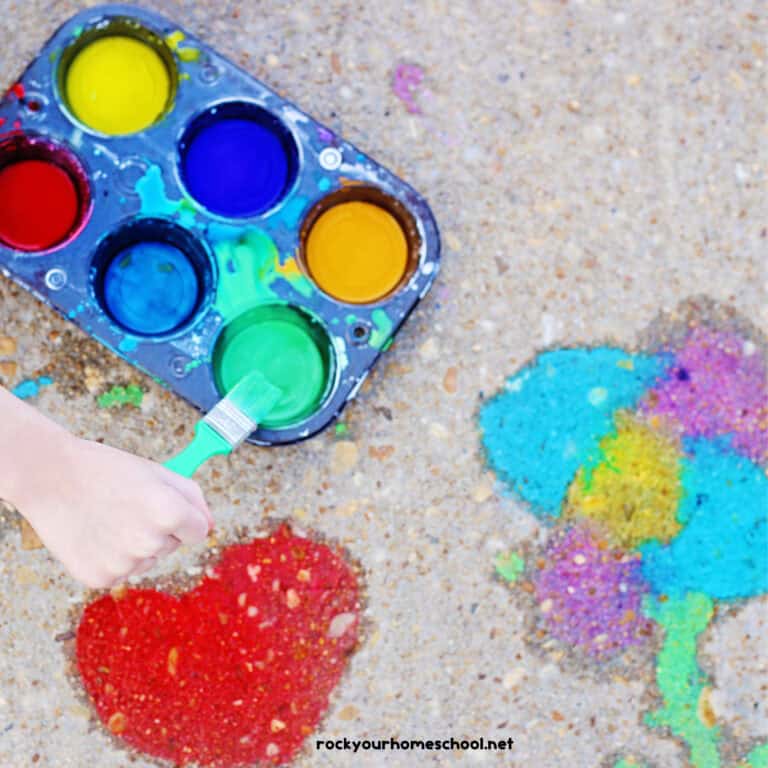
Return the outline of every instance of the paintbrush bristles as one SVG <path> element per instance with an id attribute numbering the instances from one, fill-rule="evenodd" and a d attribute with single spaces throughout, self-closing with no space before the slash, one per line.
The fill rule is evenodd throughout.
<path id="1" fill-rule="evenodd" d="M 204 422 L 213 428 L 234 448 L 241 444 L 256 428 L 277 404 L 283 396 L 283 391 L 275 386 L 257 370 L 247 375 L 236 384 L 224 399 L 217 404 L 204 418 Z"/>

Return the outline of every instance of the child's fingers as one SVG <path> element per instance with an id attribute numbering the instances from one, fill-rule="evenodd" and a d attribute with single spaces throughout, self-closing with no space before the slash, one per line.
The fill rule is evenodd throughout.
<path id="1" fill-rule="evenodd" d="M 131 555 L 140 560 L 151 557 L 156 556 L 160 550 L 166 546 L 168 537 L 157 533 L 153 535 L 146 535 L 139 537 L 136 544 L 131 551 Z"/>
<path id="2" fill-rule="evenodd" d="M 186 508 L 182 517 L 172 533 L 176 537 L 183 543 L 188 544 L 197 544 L 202 542 L 206 539 L 209 529 L 209 523 L 207 519 L 198 508 L 190 504 L 185 504 Z"/>
<path id="3" fill-rule="evenodd" d="M 198 483 L 188 478 L 185 478 L 170 470 L 166 470 L 164 477 L 167 483 L 173 487 L 186 498 L 188 502 L 199 509 L 204 515 L 208 521 L 209 525 L 209 529 L 213 529 L 213 519 L 202 491 Z"/>
<path id="4" fill-rule="evenodd" d="M 166 542 L 156 551 L 154 556 L 158 558 L 168 556 L 178 549 L 181 544 L 180 540 L 174 536 L 166 536 Z"/>
<path id="5" fill-rule="evenodd" d="M 97 589 L 108 588 L 114 583 L 115 579 L 114 575 L 103 569 L 83 569 L 78 567 L 68 568 L 68 569 L 73 578 L 91 589 Z"/>
<path id="6" fill-rule="evenodd" d="M 108 577 L 112 582 L 106 586 L 111 586 L 124 580 L 143 559 L 126 555 L 113 554 L 105 569 Z"/>
<path id="7" fill-rule="evenodd" d="M 148 557 L 136 566 L 126 578 L 140 575 L 152 569 L 157 563 L 157 557 Z"/>

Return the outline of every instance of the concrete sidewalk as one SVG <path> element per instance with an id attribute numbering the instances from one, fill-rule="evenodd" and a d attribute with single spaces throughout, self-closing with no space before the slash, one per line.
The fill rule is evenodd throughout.
<path id="1" fill-rule="evenodd" d="M 479 403 L 544 347 L 590 345 L 610 339 L 629 349 L 652 318 L 696 293 L 733 307 L 768 332 L 766 161 L 768 88 L 766 81 L 767 10 L 756 2 L 497 2 L 478 0 L 361 3 L 167 2 L 145 3 L 179 22 L 408 180 L 429 199 L 441 229 L 445 255 L 439 279 L 341 419 L 345 426 L 295 446 L 269 450 L 246 447 L 234 457 L 214 460 L 199 474 L 225 544 L 267 519 L 284 518 L 344 544 L 365 570 L 367 632 L 335 696 L 317 738 L 514 738 L 512 752 L 349 753 L 316 751 L 312 742 L 295 764 L 301 768 L 434 765 L 602 768 L 633 754 L 657 768 L 689 766 L 687 747 L 641 721 L 655 697 L 653 659 L 632 667 L 617 662 L 576 667 L 565 654 L 537 652 L 527 640 L 531 619 L 493 570 L 498 553 L 539 546 L 546 532 L 525 505 L 501 496 L 482 460 L 476 418 Z M 152 764 L 117 749 L 67 680 L 63 634 L 72 629 L 70 615 L 86 595 L 42 549 L 24 549 L 16 519 L 8 512 L 0 520 L 0 767 L 111 768 Z M 182 447 L 197 414 L 146 377 L 110 354 L 4 278 L 0 278 L 0 335 L 16 340 L 3 383 L 9 386 L 46 374 L 54 380 L 32 402 L 76 433 L 161 461 Z M 766 595 L 720 616 L 699 643 L 714 685 L 713 710 L 728 742 L 722 753 L 740 755 L 768 734 L 765 710 L 768 660 L 754 640 L 768 634 Z M 0 72 L 9 86 L 59 24 L 87 3 L 0 0 Z M 99 408 L 96 398 L 116 384 L 145 390 L 141 407 Z M 163 564 L 156 575 L 183 572 L 193 580 L 200 553 L 184 549 Z M 402 64 L 414 65 L 412 86 L 393 90 L 394 75 Z"/>

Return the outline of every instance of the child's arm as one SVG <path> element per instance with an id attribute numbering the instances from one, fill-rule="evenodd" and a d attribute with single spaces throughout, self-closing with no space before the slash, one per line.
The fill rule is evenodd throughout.
<path id="1" fill-rule="evenodd" d="M 79 439 L 0 387 L 0 497 L 14 504 L 34 528 L 51 553 L 58 558 L 75 578 L 92 587 L 108 587 L 130 575 L 149 570 L 158 557 L 174 551 L 180 543 L 200 543 L 213 525 L 211 515 L 198 485 L 155 463 L 97 443 Z"/>

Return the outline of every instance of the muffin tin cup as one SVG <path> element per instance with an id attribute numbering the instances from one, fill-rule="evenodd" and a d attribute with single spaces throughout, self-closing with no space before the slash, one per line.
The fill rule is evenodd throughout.
<path id="1" fill-rule="evenodd" d="M 408 284 L 419 267 L 419 254 L 422 241 L 414 217 L 398 199 L 373 186 L 361 184 L 346 186 L 322 198 L 310 209 L 301 226 L 299 260 L 304 271 L 326 296 L 345 304 L 381 304 Z M 311 239 L 322 221 L 342 209 L 350 208 L 352 204 L 362 204 L 381 214 L 385 219 L 377 223 L 398 229 L 402 239 L 402 256 L 397 255 L 400 262 L 396 265 L 382 264 L 383 270 L 392 274 L 375 275 L 368 285 L 350 283 L 349 266 L 339 260 L 335 271 L 326 265 L 326 280 L 322 279 L 311 262 L 310 249 Z M 358 262 L 369 256 L 370 245 L 369 240 L 377 236 L 376 225 L 363 223 L 355 230 L 354 213 L 351 213 L 352 223 L 352 233 L 357 234 L 360 241 L 358 248 Z M 326 252 L 320 258 L 320 262 L 332 257 L 330 253 L 337 244 L 330 232 L 323 247 Z M 393 261 L 392 254 L 378 252 L 378 261 Z M 392 250 L 391 243 L 382 244 L 384 250 Z M 351 247 L 351 243 L 343 243 L 341 247 Z"/>
<path id="2" fill-rule="evenodd" d="M 97 304 L 110 319 L 128 334 L 149 339 L 166 339 L 178 334 L 194 323 L 209 302 L 214 282 L 214 269 L 205 245 L 187 230 L 169 220 L 156 218 L 138 218 L 125 223 L 102 240 L 98 246 L 91 265 L 91 290 Z"/>
<path id="3" fill-rule="evenodd" d="M 288 428 L 298 428 L 321 409 L 336 387 L 337 359 L 330 336 L 319 320 L 298 307 L 285 303 L 266 303 L 257 305 L 236 317 L 222 329 L 214 348 L 212 364 L 217 389 L 222 397 L 244 376 L 255 368 L 284 393 L 276 408 L 260 425 L 263 430 L 273 431 Z"/>
<path id="4" fill-rule="evenodd" d="M 238 220 L 262 216 L 279 207 L 294 187 L 300 166 L 299 147 L 290 130 L 276 115 L 254 102 L 240 100 L 219 102 L 209 106 L 190 121 L 178 143 L 178 174 L 185 192 L 194 202 L 209 214 L 223 220 Z"/>
<path id="5" fill-rule="evenodd" d="M 439 269 L 440 244 L 434 220 L 425 200 L 403 181 L 169 20 L 135 6 L 110 5 L 81 11 L 58 30 L 0 105 L 0 143 L 18 134 L 33 133 L 74 154 L 87 176 L 90 207 L 75 237 L 46 252 L 30 254 L 0 244 L 0 269 L 119 355 L 203 411 L 211 410 L 231 383 L 222 381 L 222 350 L 228 339 L 245 333 L 269 312 L 288 312 L 312 338 L 321 358 L 313 357 L 315 371 L 324 371 L 305 407 L 258 428 L 249 441 L 265 445 L 287 444 L 310 436 L 329 425 L 358 390 L 379 355 L 388 348 L 403 322 L 429 289 Z M 62 101 L 61 80 L 73 53 L 90 40 L 127 27 L 145 30 L 161 51 L 170 52 L 175 92 L 166 112 L 144 131 L 113 136 L 88 129 Z M 395 223 L 405 242 L 405 267 L 386 294 L 362 303 L 347 302 L 319 289 L 306 262 L 306 237 L 322 214 L 347 201 L 379 206 Z M 275 138 L 286 159 L 280 183 L 256 205 L 218 210 L 192 189 L 183 161 L 191 143 L 221 117 L 250 121 Z M 154 265 L 166 271 L 162 277 L 178 298 L 178 312 L 159 310 L 157 325 L 142 323 L 142 303 L 132 304 L 132 292 Z M 142 252 L 125 275 L 116 259 L 136 248 Z M 115 309 L 113 289 L 129 310 L 127 315 Z M 194 282 L 201 294 L 192 296 Z"/>
<path id="6" fill-rule="evenodd" d="M 40 255 L 60 248 L 76 238 L 87 222 L 92 208 L 91 192 L 86 171 L 73 151 L 61 144 L 41 135 L 16 131 L 4 137 L 0 136 L 0 244 L 22 253 Z"/>
<path id="7" fill-rule="evenodd" d="M 148 25 L 144 24 L 132 11 L 130 15 L 111 14 L 90 19 L 87 25 L 64 50 L 59 59 L 56 77 L 56 94 L 59 104 L 67 111 L 69 118 L 87 132 L 107 138 L 112 138 L 134 134 L 156 125 L 173 109 L 179 78 L 177 63 L 169 46 L 163 38 Z M 127 103 L 116 115 L 109 107 L 120 106 L 110 96 L 108 80 L 113 70 L 119 71 L 121 51 L 110 50 L 116 48 L 118 41 L 134 45 L 144 56 L 132 73 L 127 67 L 126 82 L 112 85 L 114 89 L 131 88 L 139 103 Z M 142 91 L 154 85 L 166 91 L 162 96 L 142 95 Z M 100 110 L 95 110 L 92 103 L 100 92 L 108 103 Z M 168 77 L 159 86 L 151 81 L 153 73 L 147 69 L 154 69 L 154 79 Z M 107 48 L 100 53 L 95 51 L 96 47 Z M 113 122 L 116 127 L 111 130 L 106 126 Z"/>

